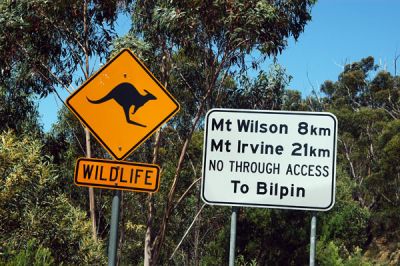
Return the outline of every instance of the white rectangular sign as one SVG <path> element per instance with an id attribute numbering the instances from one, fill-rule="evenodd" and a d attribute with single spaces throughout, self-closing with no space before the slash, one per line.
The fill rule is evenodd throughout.
<path id="1" fill-rule="evenodd" d="M 227 109 L 211 109 L 206 116 L 203 157 L 202 199 L 209 204 L 235 206 L 248 206 L 287 209 L 326 211 L 333 207 L 335 199 L 337 120 L 333 114 L 324 112 L 304 112 L 266 111 Z"/>

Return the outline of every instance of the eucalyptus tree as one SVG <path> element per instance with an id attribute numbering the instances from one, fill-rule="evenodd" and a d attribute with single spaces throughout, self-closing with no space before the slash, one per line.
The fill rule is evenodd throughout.
<path id="1" fill-rule="evenodd" d="M 100 60 L 107 57 L 110 43 L 115 35 L 114 24 L 118 14 L 120 1 L 62 1 L 50 2 L 45 0 L 21 1 L 1 1 L 0 6 L 0 16 L 1 26 L 0 49 L 1 83 L 11 90 L 23 90 L 28 93 L 36 93 L 40 96 L 44 96 L 53 91 L 55 86 L 69 87 L 77 70 L 81 70 L 83 74 L 90 75 L 90 70 L 86 69 L 86 61 L 91 57 L 99 56 Z"/>
<path id="2" fill-rule="evenodd" d="M 373 57 L 366 57 L 357 62 L 350 63 L 344 67 L 344 71 L 340 74 L 337 81 L 327 81 L 322 85 L 321 90 L 325 95 L 323 99 L 326 108 L 336 114 L 339 122 L 338 155 L 338 161 L 346 175 L 350 177 L 352 185 L 350 191 L 352 197 L 364 210 L 360 211 L 351 204 L 352 211 L 344 207 L 339 219 L 350 215 L 355 223 L 348 226 L 354 226 L 359 220 L 355 218 L 359 214 L 368 213 L 368 224 L 364 224 L 364 235 L 368 236 L 370 242 L 382 236 L 393 241 L 400 239 L 399 233 L 388 228 L 398 227 L 399 182 L 400 169 L 396 163 L 399 159 L 399 99 L 400 91 L 398 85 L 399 77 L 379 68 L 375 65 Z M 366 245 L 367 240 L 358 236 L 353 236 L 361 241 L 358 245 Z M 352 243 L 348 240 L 340 240 L 346 243 Z M 352 231 L 360 232 L 360 228 Z M 337 232 L 333 235 L 337 236 L 341 233 Z M 347 236 L 347 229 L 343 229 Z"/>
<path id="3" fill-rule="evenodd" d="M 161 81 L 177 98 L 183 110 L 172 121 L 173 128 L 179 133 L 180 142 L 179 146 L 180 150 L 173 173 L 168 173 L 163 182 L 168 182 L 162 210 L 157 212 L 159 217 L 155 217 L 154 196 L 150 195 L 147 200 L 148 212 L 146 225 L 145 254 L 145 265 L 153 265 L 158 263 L 172 215 L 181 198 L 177 190 L 182 182 L 181 176 L 193 135 L 201 125 L 204 112 L 211 107 L 224 106 L 224 93 L 220 93 L 238 71 L 244 71 L 252 67 L 256 68 L 266 57 L 275 55 L 283 51 L 287 44 L 287 39 L 292 36 L 297 39 L 311 18 L 310 11 L 315 1 L 229 1 L 220 0 L 216 1 L 137 1 L 133 4 L 132 27 L 130 34 L 118 42 L 119 45 L 129 46 L 143 55 L 149 66 Z M 163 136 L 162 129 L 156 134 L 152 161 L 156 163 L 159 159 L 159 145 Z M 247 60 L 256 50 L 260 54 L 260 58 L 255 58 L 250 64 Z M 195 184 L 199 179 L 198 173 L 191 178 Z"/>
<path id="4" fill-rule="evenodd" d="M 37 106 L 34 102 L 34 98 L 28 95 L 22 91 L 13 91 L 7 90 L 3 87 L 0 86 L 0 132 L 6 131 L 11 129 L 20 134 L 26 132 L 32 133 L 36 133 L 39 138 L 41 134 L 41 127 L 39 124 L 39 115 L 38 111 Z"/>
<path id="5" fill-rule="evenodd" d="M 40 96 L 45 96 L 52 92 L 57 92 L 56 88 L 63 88 L 69 92 L 73 90 L 72 82 L 81 83 L 83 79 L 87 79 L 92 73 L 94 66 L 90 70 L 90 65 L 97 60 L 101 61 L 108 56 L 109 48 L 112 40 L 116 35 L 114 27 L 118 14 L 130 0 L 124 1 L 113 0 L 109 1 L 90 0 L 78 1 L 66 1 L 62 0 L 51 2 L 44 0 L 22 0 L 20 1 L 1 1 L 0 6 L 0 22 L 2 26 L 0 30 L 0 86 L 11 91 L 22 91 L 28 94 L 34 93 Z M 94 193 L 93 188 L 89 189 L 90 209 L 93 227 L 93 237 L 96 238 L 96 231 L 94 209 Z M 86 129 L 86 155 L 90 157 L 91 150 L 89 133 Z"/>

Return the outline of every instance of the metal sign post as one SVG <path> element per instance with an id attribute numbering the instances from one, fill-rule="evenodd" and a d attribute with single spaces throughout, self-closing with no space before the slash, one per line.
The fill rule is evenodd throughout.
<path id="1" fill-rule="evenodd" d="M 229 262 L 229 266 L 234 266 L 235 259 L 235 255 L 236 237 L 237 219 L 237 215 L 238 207 L 233 206 L 232 209 L 231 221 L 230 238 L 230 243 Z"/>
<path id="2" fill-rule="evenodd" d="M 108 266 L 112 266 L 116 265 L 116 261 L 118 246 L 118 233 L 119 217 L 120 211 L 121 191 L 117 190 L 113 198 L 112 203 L 112 213 L 111 217 L 110 234 L 108 252 Z"/>
<path id="3" fill-rule="evenodd" d="M 316 212 L 312 212 L 311 224 L 310 241 L 310 253 L 309 264 L 310 266 L 314 266 L 315 264 L 316 243 Z"/>

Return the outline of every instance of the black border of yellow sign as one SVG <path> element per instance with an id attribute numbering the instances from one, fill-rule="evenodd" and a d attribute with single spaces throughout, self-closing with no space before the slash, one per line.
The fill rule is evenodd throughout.
<path id="1" fill-rule="evenodd" d="M 115 56 L 110 60 L 93 75 L 87 80 L 76 90 L 67 98 L 66 102 L 67 106 L 79 119 L 90 131 L 101 144 L 115 159 L 119 160 L 123 160 L 127 157 L 139 146 L 146 140 L 161 126 L 179 111 L 180 107 L 179 103 L 173 97 L 164 87 L 154 76 L 140 60 L 135 56 L 133 52 L 126 48 L 123 49 Z M 80 91 L 94 79 L 99 75 L 113 62 L 124 52 L 128 52 L 132 57 L 153 80 L 166 95 L 176 104 L 176 108 L 166 117 L 155 126 L 153 130 L 148 133 L 123 155 L 121 157 L 117 157 L 115 154 L 90 126 L 76 110 L 69 104 L 70 99 Z"/>
<path id="2" fill-rule="evenodd" d="M 93 187 L 105 189 L 125 190 L 139 192 L 147 192 L 152 193 L 157 192 L 160 186 L 160 169 L 158 165 L 152 164 L 134 162 L 122 161 L 111 160 L 92 158 L 79 158 L 76 163 L 75 167 L 74 176 L 74 183 L 78 186 Z M 94 163 L 101 163 L 102 166 L 107 165 L 116 167 L 120 167 L 125 166 L 133 168 L 134 167 L 138 167 L 150 169 L 150 168 L 156 171 L 156 175 L 154 189 L 147 189 L 142 187 L 124 186 L 116 182 L 114 185 L 107 185 L 95 183 L 99 181 L 92 180 L 88 182 L 84 182 L 78 181 L 79 169 L 81 162 Z"/>

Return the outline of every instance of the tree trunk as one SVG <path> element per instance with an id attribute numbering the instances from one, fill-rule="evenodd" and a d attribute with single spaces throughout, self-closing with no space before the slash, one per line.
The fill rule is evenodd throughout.
<path id="1" fill-rule="evenodd" d="M 206 108 L 208 98 L 209 98 L 215 86 L 218 77 L 225 65 L 227 58 L 225 54 L 220 63 L 215 71 L 211 80 L 206 87 L 205 93 L 200 103 L 198 110 L 193 119 L 193 123 L 185 140 L 182 147 L 175 171 L 175 173 L 170 190 L 167 197 L 167 201 L 163 216 L 161 221 L 160 228 L 156 236 L 153 241 L 152 260 L 155 263 L 157 263 L 165 237 L 170 217 L 174 208 L 174 198 L 176 190 L 178 180 L 182 169 L 185 156 L 191 140 L 192 136 L 194 132 L 197 127 L 201 117 Z"/>
<path id="2" fill-rule="evenodd" d="M 153 225 L 154 211 L 154 203 L 153 194 L 149 193 L 147 201 L 148 209 L 147 220 L 145 237 L 144 260 L 144 266 L 148 266 L 153 265 L 152 258 L 153 246 L 153 242 L 154 240 L 152 236 L 153 234 L 153 228 L 152 223 Z M 159 147 L 161 135 L 161 127 L 156 133 L 155 139 L 155 143 L 153 153 L 153 157 L 152 164 L 156 164 L 158 160 Z"/>
<path id="3" fill-rule="evenodd" d="M 194 232 L 194 259 L 193 257 L 194 263 L 192 263 L 196 266 L 199 266 L 200 264 L 200 257 L 199 250 L 200 236 L 201 214 L 199 214 L 197 218 L 197 219 Z M 196 207 L 196 212 L 198 213 L 201 207 L 200 190 L 199 184 L 197 184 L 196 187 L 196 191 L 198 191 L 198 195 Z"/>
<path id="4" fill-rule="evenodd" d="M 87 12 L 88 4 L 87 0 L 85 0 L 84 3 L 83 21 L 84 23 L 84 37 L 85 41 L 84 45 L 85 59 L 85 73 L 84 73 L 86 80 L 89 78 L 89 50 L 88 29 Z M 97 241 L 96 215 L 95 217 L 95 205 L 94 190 L 91 186 L 89 189 L 89 199 L 90 213 L 92 224 L 92 231 L 93 239 Z M 91 151 L 90 134 L 88 128 L 85 128 L 86 148 L 86 156 L 87 158 L 91 158 Z"/>
<path id="5" fill-rule="evenodd" d="M 94 240 L 97 240 L 97 229 L 96 224 L 95 205 L 94 190 L 91 186 L 89 189 L 89 203 L 90 215 L 92 223 L 92 235 Z M 86 145 L 86 156 L 87 158 L 91 158 L 91 152 L 90 135 L 89 131 L 86 127 L 85 129 Z"/>
<path id="6" fill-rule="evenodd" d="M 152 265 L 151 261 L 152 247 L 153 242 L 152 239 L 152 229 L 153 231 L 152 224 L 153 223 L 154 207 L 153 196 L 154 195 L 150 194 L 147 199 L 148 209 L 147 221 L 146 228 L 145 238 L 144 259 L 144 266 L 148 266 Z"/>

